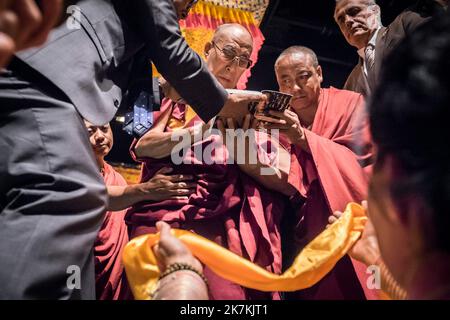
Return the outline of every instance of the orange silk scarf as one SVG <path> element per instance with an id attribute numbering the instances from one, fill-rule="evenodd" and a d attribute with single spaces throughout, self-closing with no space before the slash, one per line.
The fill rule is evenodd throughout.
<path id="1" fill-rule="evenodd" d="M 172 234 L 183 242 L 197 259 L 206 265 L 218 275 L 245 287 L 263 291 L 295 291 L 307 288 L 312 286 L 324 277 L 358 240 L 364 228 L 367 218 L 363 207 L 355 203 L 350 203 L 339 220 L 327 228 L 305 247 L 298 255 L 290 268 L 280 275 L 271 273 L 209 240 L 185 230 L 172 229 Z M 159 241 L 159 233 L 144 235 L 131 240 L 124 249 L 123 260 L 128 280 L 136 300 L 149 300 L 152 293 L 156 290 L 160 273 L 152 248 Z"/>

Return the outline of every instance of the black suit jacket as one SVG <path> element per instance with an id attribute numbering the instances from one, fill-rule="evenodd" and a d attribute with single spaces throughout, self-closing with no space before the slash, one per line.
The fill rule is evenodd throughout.
<path id="1" fill-rule="evenodd" d="M 443 10 L 440 6 L 433 1 L 427 0 L 422 0 L 405 10 L 386 28 L 381 28 L 377 36 L 376 43 L 374 68 L 368 73 L 367 80 L 364 76 L 363 71 L 363 61 L 360 57 L 358 64 L 354 67 L 345 84 L 344 89 L 355 91 L 360 93 L 365 96 L 369 96 L 378 82 L 379 76 L 382 69 L 383 62 L 389 54 L 400 42 L 405 37 L 413 32 L 416 28 L 430 19 L 434 15 Z"/>
<path id="2" fill-rule="evenodd" d="M 227 93 L 207 69 L 205 64 L 199 56 L 189 48 L 181 34 L 172 0 L 82 0 L 77 3 L 78 8 L 68 21 L 52 31 L 46 43 L 42 46 L 19 53 L 17 57 L 47 78 L 62 91 L 75 106 L 82 116 L 94 124 L 102 124 L 111 121 L 121 103 L 124 95 L 134 77 L 132 70 L 133 61 L 140 55 L 146 55 L 156 66 L 160 72 L 195 110 L 203 120 L 207 121 L 216 115 L 225 103 Z M 76 29 L 77 24 L 82 27 Z"/>
<path id="3" fill-rule="evenodd" d="M 374 68 L 368 74 L 367 79 L 364 75 L 363 66 L 364 61 L 360 56 L 358 63 L 354 68 L 347 79 L 345 84 L 344 89 L 357 92 L 362 94 L 365 96 L 370 96 L 372 88 L 374 88 L 384 54 L 387 28 L 382 27 L 378 33 L 375 45 L 375 57 Z"/>

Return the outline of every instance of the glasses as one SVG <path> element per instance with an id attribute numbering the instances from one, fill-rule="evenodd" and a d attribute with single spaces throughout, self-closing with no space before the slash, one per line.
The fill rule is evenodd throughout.
<path id="1" fill-rule="evenodd" d="M 237 55 L 235 50 L 232 46 L 226 45 L 221 49 L 217 45 L 213 40 L 212 43 L 216 49 L 218 49 L 222 56 L 222 57 L 228 61 L 232 61 L 237 60 L 238 64 L 239 67 L 247 69 L 251 67 L 252 63 L 253 63 L 252 60 L 244 56 L 239 56 Z"/>

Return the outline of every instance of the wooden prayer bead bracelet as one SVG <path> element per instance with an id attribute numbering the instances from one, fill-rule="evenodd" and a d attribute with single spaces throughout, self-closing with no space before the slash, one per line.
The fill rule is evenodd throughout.
<path id="1" fill-rule="evenodd" d="M 191 271 L 197 274 L 205 282 L 206 286 L 208 286 L 208 282 L 204 274 L 192 266 L 186 263 L 174 263 L 170 265 L 169 265 L 163 273 L 159 275 L 159 280 L 175 272 L 184 270 Z"/>

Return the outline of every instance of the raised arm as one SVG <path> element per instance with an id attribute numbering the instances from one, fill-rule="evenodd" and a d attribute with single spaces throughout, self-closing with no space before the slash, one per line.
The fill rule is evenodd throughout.
<path id="1" fill-rule="evenodd" d="M 173 133 L 164 131 L 171 114 L 173 108 L 167 108 L 160 117 L 154 127 L 138 140 L 135 146 L 134 151 L 137 158 L 145 158 L 143 157 L 153 158 L 157 159 L 164 158 L 170 155 L 173 148 L 179 141 L 171 141 Z"/>
<path id="2" fill-rule="evenodd" d="M 240 169 L 268 189 L 279 192 L 287 196 L 291 196 L 297 192 L 288 182 L 290 167 L 290 153 L 278 143 L 272 140 L 270 143 L 272 148 L 276 150 L 276 162 L 274 163 L 261 162 L 258 156 L 255 164 L 244 163 L 246 164 L 239 164 Z"/>
<path id="3" fill-rule="evenodd" d="M 183 144 L 182 148 L 190 146 L 194 141 L 194 135 L 196 134 L 196 130 L 200 130 L 204 131 L 208 129 L 208 124 L 203 124 L 200 128 L 192 127 L 180 129 L 173 132 L 165 132 L 165 127 L 166 127 L 171 114 L 172 108 L 169 108 L 163 112 L 156 125 L 144 135 L 136 144 L 134 148 L 134 152 L 137 158 L 145 158 L 143 157 L 158 159 L 164 158 L 170 156 L 176 146 L 179 146 L 180 143 Z"/>
<path id="4" fill-rule="evenodd" d="M 159 71 L 176 90 L 194 109 L 199 116 L 206 122 L 218 114 L 226 102 L 228 95 L 224 89 L 208 70 L 201 57 L 188 46 L 181 34 L 174 6 L 172 0 L 141 0 L 125 1 L 116 1 L 125 21 L 135 33 L 140 36 L 145 43 L 149 56 Z"/>
<path id="5" fill-rule="evenodd" d="M 243 141 L 240 139 L 236 139 L 233 145 L 232 156 L 241 170 L 267 188 L 274 191 L 280 192 L 288 196 L 293 195 L 296 191 L 288 182 L 290 167 L 290 153 L 277 141 L 272 137 L 264 135 L 264 138 L 267 139 L 267 143 L 275 155 L 275 161 L 270 161 L 270 155 L 257 143 L 250 143 L 250 140 L 256 138 L 255 134 L 259 133 L 255 131 L 249 134 L 250 136 Z M 222 132 L 222 136 L 225 137 L 225 126 L 229 129 L 236 130 L 235 122 L 231 119 L 217 120 L 217 127 Z M 245 133 L 250 128 L 254 129 L 256 126 L 256 120 L 251 124 L 252 120 L 250 114 L 244 118 L 242 129 Z M 230 148 L 231 148 L 227 137 L 223 142 Z M 242 151 L 242 145 L 245 146 Z M 243 154 L 238 153 L 243 152 Z"/>

